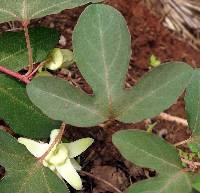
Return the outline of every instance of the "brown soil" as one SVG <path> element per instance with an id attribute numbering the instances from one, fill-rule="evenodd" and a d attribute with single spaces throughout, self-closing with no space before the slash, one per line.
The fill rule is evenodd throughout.
<path id="1" fill-rule="evenodd" d="M 107 3 L 117 8 L 125 17 L 131 33 L 133 54 L 130 63 L 129 70 L 127 76 L 127 82 L 126 86 L 132 86 L 149 70 L 148 65 L 151 54 L 156 55 L 162 62 L 178 60 L 186 62 L 195 67 L 200 67 L 200 54 L 186 43 L 177 40 L 174 34 L 162 26 L 161 19 L 153 15 L 154 14 L 138 1 L 130 0 L 108 0 Z M 104 127 L 84 128 L 71 127 L 66 133 L 67 137 L 72 140 L 84 137 L 89 136 L 95 139 L 95 143 L 81 158 L 81 163 L 83 167 L 83 170 L 90 172 L 97 177 L 108 181 L 122 191 L 126 189 L 130 184 L 148 177 L 155 175 L 154 171 L 140 168 L 123 159 L 112 144 L 111 137 L 114 132 L 124 129 L 146 129 L 146 122 L 143 122 L 135 124 L 123 124 L 115 121 Z M 38 21 L 33 22 L 33 25 L 52 27 L 56 28 L 67 40 L 66 48 L 71 48 L 71 37 L 73 29 L 79 16 L 83 9 L 84 8 L 78 8 L 76 9 L 63 11 L 62 13 L 52 16 L 48 16 Z M 189 134 L 188 130 L 180 125 L 166 121 L 162 121 L 156 118 L 151 120 L 151 122 L 157 122 L 156 126 L 153 130 L 153 132 L 163 137 L 172 144 L 188 138 Z M 84 182 L 84 190 L 78 193 L 111 193 L 115 191 L 100 181 L 87 176 L 83 176 Z M 67 79 L 80 86 L 89 93 L 91 91 L 82 78 L 77 68 L 74 65 L 71 69 L 71 76 L 59 74 L 59 76 L 63 76 Z M 185 118 L 184 103 L 182 98 L 180 98 L 177 103 L 166 111 L 170 114 Z"/>

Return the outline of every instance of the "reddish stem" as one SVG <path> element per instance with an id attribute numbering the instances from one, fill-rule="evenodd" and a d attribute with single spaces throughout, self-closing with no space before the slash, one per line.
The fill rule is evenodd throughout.
<path id="1" fill-rule="evenodd" d="M 14 72 L 2 66 L 0 66 L 0 72 L 2 72 L 8 75 L 10 75 L 10 76 L 15 78 L 21 81 L 26 84 L 30 83 L 30 81 L 27 77 L 16 72 Z"/>

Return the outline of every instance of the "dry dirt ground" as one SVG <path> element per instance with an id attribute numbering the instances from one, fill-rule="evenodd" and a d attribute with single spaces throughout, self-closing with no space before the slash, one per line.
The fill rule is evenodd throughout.
<path id="1" fill-rule="evenodd" d="M 158 18 L 142 4 L 134 0 L 108 0 L 104 3 L 108 3 L 118 9 L 125 16 L 132 38 L 132 48 L 133 52 L 129 67 L 126 86 L 128 87 L 132 86 L 149 70 L 148 65 L 151 54 L 156 55 L 162 62 L 178 60 L 186 62 L 194 67 L 200 67 L 200 53 L 192 48 L 188 44 L 177 39 L 175 34 L 162 26 L 162 18 Z M 112 144 L 111 137 L 114 132 L 124 129 L 146 129 L 148 123 L 144 122 L 133 124 L 124 124 L 117 122 L 113 122 L 103 127 L 83 128 L 70 127 L 66 132 L 66 136 L 71 140 L 73 140 L 87 136 L 94 138 L 95 142 L 93 146 L 81 156 L 81 162 L 84 171 L 90 172 L 93 176 L 93 177 L 83 176 L 84 186 L 84 190 L 78 193 L 109 193 L 116 192 L 110 187 L 105 185 L 100 179 L 105 180 L 112 184 L 122 191 L 126 189 L 130 184 L 155 175 L 155 172 L 147 169 L 143 169 L 136 166 L 123 159 Z M 84 7 L 71 10 L 66 10 L 59 14 L 43 18 L 32 23 L 33 26 L 43 26 L 55 28 L 67 39 L 66 44 L 64 48 L 71 48 L 71 37 L 73 29 L 81 12 L 83 11 Z M 188 138 L 189 134 L 188 129 L 175 123 L 155 118 L 150 120 L 152 123 L 157 122 L 157 124 L 153 130 L 153 132 L 163 137 L 171 143 L 176 143 Z M 70 67 L 71 73 L 60 73 L 57 75 L 71 81 L 85 90 L 89 94 L 91 90 L 84 80 L 75 66 Z M 175 104 L 165 112 L 170 114 L 185 118 L 184 103 L 182 97 Z M 3 25 L 0 30 L 6 30 L 9 26 Z M 97 180 L 92 177 L 100 178 Z"/>

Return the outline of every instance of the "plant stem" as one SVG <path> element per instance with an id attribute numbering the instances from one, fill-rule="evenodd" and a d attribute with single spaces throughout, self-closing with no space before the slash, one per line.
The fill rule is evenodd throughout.
<path id="1" fill-rule="evenodd" d="M 29 33 L 28 27 L 29 23 L 29 21 L 25 21 L 22 23 L 24 30 L 25 35 L 27 50 L 28 50 L 28 54 L 29 68 L 27 74 L 27 75 L 31 73 L 33 69 L 33 57 L 31 45 Z"/>
<path id="2" fill-rule="evenodd" d="M 45 158 L 50 152 L 54 146 L 60 142 L 64 133 L 66 124 L 64 123 L 62 123 L 60 127 L 60 130 L 58 134 L 53 142 L 45 153 L 39 158 L 38 157 L 38 162 L 42 163 Z"/>
<path id="3" fill-rule="evenodd" d="M 194 140 L 190 137 L 190 138 L 183 141 L 179 142 L 173 145 L 175 146 L 175 147 L 183 145 L 188 143 Z"/>
<path id="4" fill-rule="evenodd" d="M 27 78 L 29 79 L 33 78 L 32 77 L 39 69 L 40 68 L 44 66 L 46 62 L 46 60 L 42 62 L 33 70 L 32 71 L 31 73 L 27 75 Z"/>
<path id="5" fill-rule="evenodd" d="M 162 113 L 157 117 L 159 118 L 167 121 L 174 122 L 175 122 L 182 125 L 186 127 L 188 126 L 188 123 L 186 119 L 181 118 L 167 114 L 168 113 Z"/>
<path id="6" fill-rule="evenodd" d="M 30 81 L 27 77 L 16 72 L 14 72 L 2 66 L 0 66 L 0 72 L 4 72 L 3 73 L 15 78 L 25 83 L 26 84 L 30 83 Z"/>
<path id="7" fill-rule="evenodd" d="M 88 172 L 84 171 L 79 171 L 80 175 L 87 176 L 88 176 L 94 179 L 102 182 L 106 185 L 110 187 L 114 190 L 115 190 L 116 193 L 122 193 L 122 191 L 120 190 L 112 184 L 111 183 L 107 181 L 92 174 Z"/>
<path id="8" fill-rule="evenodd" d="M 200 166 L 200 163 L 198 162 L 190 161 L 186 159 L 182 158 L 181 159 L 182 162 L 187 164 L 193 168 L 196 168 Z"/>

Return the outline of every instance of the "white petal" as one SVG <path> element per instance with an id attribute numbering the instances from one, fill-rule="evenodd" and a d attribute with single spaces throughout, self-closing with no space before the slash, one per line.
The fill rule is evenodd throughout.
<path id="1" fill-rule="evenodd" d="M 76 157 L 86 150 L 94 141 L 92 138 L 83 138 L 81 139 L 80 139 L 70 143 L 64 143 L 64 144 L 67 148 L 69 152 L 69 157 L 72 158 Z"/>
<path id="2" fill-rule="evenodd" d="M 69 159 L 71 160 L 71 163 L 76 170 L 80 171 L 81 169 L 81 167 L 79 163 L 73 158 Z"/>
<path id="3" fill-rule="evenodd" d="M 82 182 L 80 177 L 71 163 L 70 159 L 67 159 L 65 163 L 66 164 L 64 164 L 60 166 L 56 166 L 56 168 L 58 172 L 72 187 L 77 190 L 81 190 L 82 188 Z"/>
<path id="4" fill-rule="evenodd" d="M 45 143 L 40 143 L 30 139 L 20 137 L 19 139 L 18 137 L 18 142 L 26 146 L 26 147 L 29 151 L 32 154 L 36 157 L 41 157 L 48 149 L 49 148 L 49 144 Z"/>
<path id="5" fill-rule="evenodd" d="M 52 144 L 59 133 L 59 129 L 54 129 L 53 131 L 52 129 L 50 136 L 50 140 L 49 144 Z"/>

